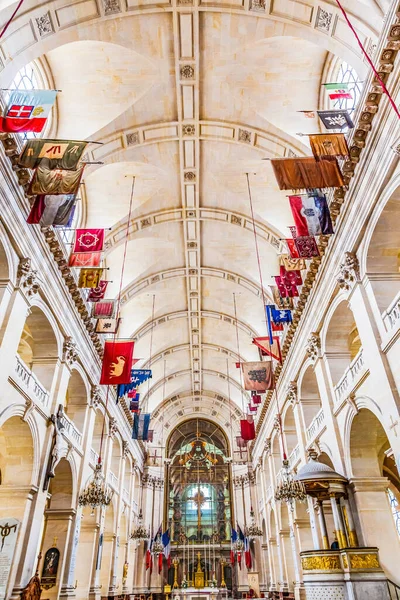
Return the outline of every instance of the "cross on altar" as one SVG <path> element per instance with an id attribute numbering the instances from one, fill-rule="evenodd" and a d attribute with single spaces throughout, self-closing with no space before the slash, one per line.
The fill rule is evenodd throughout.
<path id="1" fill-rule="evenodd" d="M 397 438 L 397 433 L 396 429 L 399 423 L 398 424 L 398 420 L 394 421 L 392 414 L 390 417 L 391 421 L 391 425 L 390 423 L 389 428 L 394 430 L 394 434 Z"/>
<path id="2" fill-rule="evenodd" d="M 151 457 L 153 460 L 153 465 L 156 465 L 157 463 L 157 459 L 162 457 L 160 453 L 160 455 L 157 454 L 157 449 L 155 449 L 154 453 Z"/>
<path id="3" fill-rule="evenodd" d="M 201 533 L 201 507 L 207 500 L 211 500 L 211 497 L 208 497 L 204 496 L 203 492 L 200 491 L 200 487 L 198 484 L 198 489 L 196 493 L 193 497 L 188 497 L 188 500 L 190 500 L 194 502 L 197 506 L 197 519 L 198 537 L 200 541 Z"/>
<path id="4" fill-rule="evenodd" d="M 235 451 L 234 450 L 234 454 L 238 454 L 239 452 L 241 460 L 242 459 L 245 458 L 247 458 L 247 448 L 245 448 L 239 447 L 239 449 Z M 245 452 L 245 454 L 243 457 L 243 452 Z"/>

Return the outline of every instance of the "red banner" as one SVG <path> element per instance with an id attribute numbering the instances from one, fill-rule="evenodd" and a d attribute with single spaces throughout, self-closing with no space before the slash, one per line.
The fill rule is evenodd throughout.
<path id="1" fill-rule="evenodd" d="M 240 424 L 241 436 L 243 440 L 247 440 L 249 441 L 255 439 L 255 427 L 253 417 L 249 417 L 246 419 L 240 420 Z"/>
<path id="2" fill-rule="evenodd" d="M 103 251 L 104 237 L 104 229 L 77 229 L 75 237 L 74 253 L 99 252 Z"/>
<path id="3" fill-rule="evenodd" d="M 104 353 L 100 383 L 102 385 L 113 385 L 130 383 L 134 345 L 134 341 L 122 341 L 117 340 L 113 341 L 105 341 Z"/>
<path id="4" fill-rule="evenodd" d="M 69 260 L 69 267 L 76 267 L 80 268 L 85 267 L 96 267 L 100 265 L 101 257 L 101 252 L 94 252 L 88 253 L 71 253 Z"/>

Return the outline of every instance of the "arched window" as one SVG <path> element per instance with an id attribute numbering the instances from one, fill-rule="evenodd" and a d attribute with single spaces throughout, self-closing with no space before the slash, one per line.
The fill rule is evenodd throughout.
<path id="1" fill-rule="evenodd" d="M 389 489 L 387 491 L 392 512 L 396 528 L 399 535 L 400 537 L 400 506 L 399 502 L 393 492 Z"/>
<path id="2" fill-rule="evenodd" d="M 39 64 L 35 61 L 30 63 L 29 63 L 20 69 L 9 86 L 10 90 L 27 90 L 44 89 L 49 88 L 48 81 Z M 41 137 L 45 137 L 45 133 L 50 130 L 54 107 L 48 118 L 44 129 L 41 133 L 29 132 L 23 132 L 18 134 L 23 140 Z M 4 100 L 8 101 L 7 94 Z"/>
<path id="3" fill-rule="evenodd" d="M 333 81 L 339 83 L 348 83 L 348 91 L 352 94 L 352 99 L 339 99 L 335 101 L 334 106 L 335 109 L 349 110 L 350 112 L 355 110 L 359 102 L 363 86 L 363 82 L 361 82 L 354 68 L 350 66 L 346 61 L 342 61 L 339 66 L 336 76 Z"/>

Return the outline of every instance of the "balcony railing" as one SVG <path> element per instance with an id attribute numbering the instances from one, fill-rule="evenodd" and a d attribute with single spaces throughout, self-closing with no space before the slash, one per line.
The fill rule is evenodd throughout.
<path id="1" fill-rule="evenodd" d="M 95 466 L 97 465 L 99 456 L 97 452 L 92 448 L 90 450 L 90 456 L 89 460 L 92 465 Z"/>
<path id="2" fill-rule="evenodd" d="M 393 330 L 397 330 L 400 326 L 400 291 L 392 302 L 387 309 L 382 315 L 383 322 L 387 331 L 394 333 Z"/>
<path id="3" fill-rule="evenodd" d="M 116 475 L 111 471 L 109 471 L 108 479 L 108 483 L 116 490 L 118 490 L 118 479 Z"/>
<path id="4" fill-rule="evenodd" d="M 306 432 L 308 442 L 312 442 L 317 436 L 321 431 L 324 425 L 324 412 L 322 407 L 312 421 Z"/>
<path id="5" fill-rule="evenodd" d="M 125 488 L 123 488 L 122 494 L 124 501 L 129 502 L 129 491 Z"/>
<path id="6" fill-rule="evenodd" d="M 362 347 L 351 363 L 338 383 L 335 387 L 335 399 L 336 403 L 340 401 L 351 393 L 361 377 L 366 372 L 366 367 L 363 355 L 363 350 Z"/>
<path id="7" fill-rule="evenodd" d="M 296 464 L 300 457 L 300 448 L 298 444 L 292 451 L 289 456 L 289 464 L 290 468 L 293 468 L 295 464 Z"/>
<path id="8" fill-rule="evenodd" d="M 60 420 L 64 428 L 62 433 L 76 446 L 81 448 L 82 435 L 65 413 L 63 413 Z"/>
<path id="9" fill-rule="evenodd" d="M 16 364 L 15 371 L 18 382 L 37 400 L 44 406 L 47 407 L 49 400 L 49 393 L 39 381 L 36 377 L 19 356 L 17 354 L 16 359 Z"/>

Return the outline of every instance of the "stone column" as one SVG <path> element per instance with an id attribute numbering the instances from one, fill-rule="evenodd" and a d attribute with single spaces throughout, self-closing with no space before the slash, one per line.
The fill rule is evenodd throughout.
<path id="1" fill-rule="evenodd" d="M 0 362 L 1 366 L 0 373 L 0 385 L 4 388 L 10 374 L 14 372 L 16 368 L 16 357 L 18 348 L 26 319 L 29 314 L 29 299 L 18 289 L 12 293 L 7 306 L 7 310 L 3 321 L 3 325 L 0 331 Z"/>
<path id="2" fill-rule="evenodd" d="M 322 541 L 322 549 L 328 549 L 330 548 L 328 535 L 323 506 L 323 502 L 320 500 L 317 501 L 318 511 L 317 509 L 319 527 Z"/>
<path id="3" fill-rule="evenodd" d="M 350 547 L 358 547 L 359 544 L 351 508 L 348 500 L 344 498 L 340 498 L 343 506 L 343 512 L 344 510 L 346 515 L 348 526 L 348 533 L 349 543 Z"/>
<path id="4" fill-rule="evenodd" d="M 358 514 L 364 539 L 365 546 L 378 547 L 381 564 L 390 579 L 397 581 L 399 571 L 398 558 L 400 551 L 400 540 L 396 530 L 387 495 L 388 479 L 384 477 L 371 477 L 367 478 L 356 478 L 350 479 L 350 484 L 353 491 Z"/>
<path id="5" fill-rule="evenodd" d="M 76 558 L 78 547 L 82 516 L 82 508 L 78 508 L 71 525 L 72 534 L 69 539 L 68 545 L 66 549 L 65 566 L 64 576 L 62 586 L 61 584 L 60 598 L 73 598 L 76 596 L 75 589 L 75 574 Z"/>
<path id="6" fill-rule="evenodd" d="M 334 522 L 335 526 L 335 530 L 339 545 L 340 548 L 343 548 L 347 547 L 347 542 L 345 534 L 343 528 L 343 521 L 339 512 L 339 508 L 337 502 L 336 495 L 331 493 L 330 498 Z"/>

